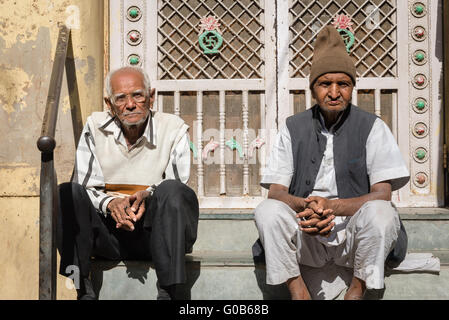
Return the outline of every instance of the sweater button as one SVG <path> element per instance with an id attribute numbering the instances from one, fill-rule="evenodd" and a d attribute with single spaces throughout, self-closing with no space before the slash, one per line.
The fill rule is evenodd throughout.
<path id="1" fill-rule="evenodd" d="M 307 179 L 306 181 L 306 185 L 310 185 L 310 180 Z"/>
<path id="2" fill-rule="evenodd" d="M 313 163 L 315 163 L 316 159 L 315 161 L 315 158 L 312 158 L 311 161 Z"/>

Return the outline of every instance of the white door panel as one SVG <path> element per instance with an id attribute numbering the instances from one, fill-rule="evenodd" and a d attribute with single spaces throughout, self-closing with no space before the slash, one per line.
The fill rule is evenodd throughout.
<path id="1" fill-rule="evenodd" d="M 199 195 L 201 208 L 254 208 L 267 194 L 258 184 L 269 153 L 271 142 L 280 126 L 288 116 L 312 107 L 314 102 L 307 84 L 315 37 L 321 27 L 332 23 L 337 14 L 344 14 L 351 18 L 355 43 L 350 51 L 357 68 L 358 78 L 353 97 L 353 103 L 381 117 L 390 127 L 398 142 L 411 174 L 410 183 L 394 195 L 394 202 L 400 206 L 437 206 L 442 204 L 443 194 L 442 167 L 441 97 L 439 86 L 441 78 L 441 19 L 441 1 L 433 0 L 231 0 L 110 0 L 110 69 L 133 63 L 142 66 L 149 74 L 158 95 L 155 109 L 180 115 L 191 126 L 190 135 L 192 143 L 192 171 L 189 183 Z M 215 55 L 205 54 L 199 43 L 201 18 L 216 16 L 223 42 Z M 418 61 L 417 54 L 421 54 L 425 57 Z"/>

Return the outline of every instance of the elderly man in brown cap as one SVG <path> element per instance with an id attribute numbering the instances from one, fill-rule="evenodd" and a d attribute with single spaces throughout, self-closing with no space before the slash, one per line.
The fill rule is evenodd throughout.
<path id="1" fill-rule="evenodd" d="M 255 218 L 264 252 L 266 264 L 267 284 L 273 285 L 286 283 L 292 299 L 334 299 L 348 287 L 344 299 L 362 299 L 366 289 L 382 289 L 384 285 L 384 267 L 396 267 L 406 257 L 407 237 L 395 206 L 391 202 L 391 192 L 404 186 L 409 181 L 409 173 L 396 142 L 389 128 L 381 119 L 351 104 L 351 98 L 356 79 L 356 69 L 336 28 L 327 25 L 317 36 L 310 76 L 310 86 L 316 105 L 310 109 L 287 118 L 286 123 L 280 130 L 272 149 L 269 161 L 261 182 L 262 186 L 269 189 L 268 199 L 264 200 L 255 210 Z"/>

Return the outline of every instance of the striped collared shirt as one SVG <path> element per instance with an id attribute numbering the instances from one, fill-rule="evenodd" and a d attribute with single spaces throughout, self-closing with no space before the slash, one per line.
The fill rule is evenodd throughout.
<path id="1" fill-rule="evenodd" d="M 80 184 L 85 187 L 93 205 L 96 209 L 105 215 L 107 214 L 107 205 L 116 197 L 109 194 L 105 193 L 105 181 L 96 151 L 94 137 L 91 132 L 95 129 L 89 127 L 89 122 L 86 122 L 80 138 L 76 153 L 75 166 L 75 170 L 72 181 Z M 165 179 L 177 179 L 186 184 L 190 175 L 190 145 L 187 131 L 172 150 L 170 156 L 168 164 L 165 171 Z M 117 148 L 128 148 L 123 132 L 118 121 L 115 117 L 110 116 L 98 126 L 101 130 L 112 132 L 114 136 Z M 129 150 L 131 151 L 145 139 L 150 145 L 157 146 L 157 123 L 151 111 L 147 125 L 143 134 Z M 152 190 L 158 185 L 152 185 L 147 190 Z"/>

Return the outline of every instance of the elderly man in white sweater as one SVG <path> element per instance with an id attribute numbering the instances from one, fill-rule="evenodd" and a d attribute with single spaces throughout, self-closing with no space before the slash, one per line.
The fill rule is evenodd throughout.
<path id="1" fill-rule="evenodd" d="M 191 252 L 197 235 L 199 208 L 195 192 L 186 185 L 190 172 L 190 150 L 187 127 L 182 119 L 174 115 L 152 111 L 155 90 L 150 87 L 149 78 L 141 68 L 124 67 L 109 73 L 105 82 L 107 95 L 105 101 L 110 110 L 103 112 L 95 112 L 88 118 L 80 139 L 76 154 L 75 171 L 72 182 L 59 185 L 60 206 L 58 224 L 58 248 L 61 255 L 60 274 L 68 276 L 69 266 L 77 266 L 80 272 L 78 299 L 96 299 L 89 277 L 90 271 L 90 261 L 92 256 L 113 260 L 140 259 L 152 260 L 155 266 L 158 282 L 158 299 L 172 299 L 176 297 L 176 285 L 185 282 L 185 253 Z"/>

